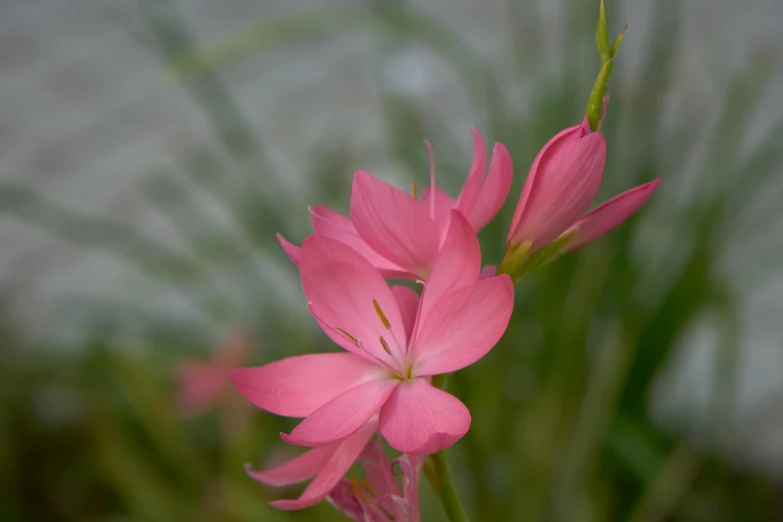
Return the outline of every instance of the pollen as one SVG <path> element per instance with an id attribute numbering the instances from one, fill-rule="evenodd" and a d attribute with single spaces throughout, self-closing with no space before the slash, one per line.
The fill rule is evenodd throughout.
<path id="1" fill-rule="evenodd" d="M 391 324 L 383 312 L 378 303 L 377 300 L 373 299 L 373 305 L 376 313 L 379 317 L 384 326 L 387 330 L 391 328 Z"/>

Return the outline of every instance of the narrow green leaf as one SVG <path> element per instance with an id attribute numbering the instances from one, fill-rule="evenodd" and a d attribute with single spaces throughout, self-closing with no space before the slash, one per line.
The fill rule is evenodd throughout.
<path id="1" fill-rule="evenodd" d="M 623 40 L 625 33 L 627 29 L 627 24 L 620 32 L 614 42 L 610 50 L 610 57 L 613 58 L 615 57 Z"/>

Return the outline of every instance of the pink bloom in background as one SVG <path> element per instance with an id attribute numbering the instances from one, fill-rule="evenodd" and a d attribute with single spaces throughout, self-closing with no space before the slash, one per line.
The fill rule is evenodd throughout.
<path id="1" fill-rule="evenodd" d="M 330 444 L 314 448 L 287 462 L 267 471 L 255 471 L 247 469 L 249 475 L 263 484 L 273 486 L 286 486 L 313 479 L 297 500 L 277 500 L 269 503 L 275 507 L 286 510 L 302 509 L 316 504 L 326 498 L 340 482 L 342 478 L 360 455 L 370 439 L 377 430 L 378 425 L 377 418 L 373 418 L 351 434 Z"/>
<path id="2" fill-rule="evenodd" d="M 403 455 L 390 464 L 379 443 L 370 440 L 358 460 L 365 469 L 366 480 L 362 482 L 343 478 L 329 495 L 328 501 L 354 521 L 359 522 L 416 522 L 420 521 L 418 501 L 418 481 L 424 457 L 412 455 Z M 402 494 L 399 490 L 396 479 L 392 470 L 396 464 L 402 473 Z"/>
<path id="3" fill-rule="evenodd" d="M 201 360 L 185 359 L 179 365 L 177 373 L 177 409 L 183 416 L 192 416 L 200 414 L 215 405 L 229 387 L 230 382 L 229 371 L 243 364 L 246 356 L 247 346 L 247 336 L 235 333 L 217 347 L 212 358 L 208 360 Z"/>
<path id="4" fill-rule="evenodd" d="M 453 372 L 479 360 L 496 344 L 506 329 L 513 306 L 513 284 L 506 274 L 479 280 L 481 258 L 478 241 L 471 225 L 458 211 L 453 210 L 447 235 L 421 296 L 404 286 L 389 287 L 376 269 L 366 259 L 341 242 L 317 235 L 307 239 L 302 247 L 300 269 L 302 284 L 311 312 L 328 336 L 347 351 L 340 353 L 317 354 L 288 358 L 262 367 L 233 370 L 230 376 L 240 392 L 254 404 L 275 414 L 306 418 L 284 439 L 291 444 L 315 447 L 325 446 L 351 435 L 377 413 L 381 432 L 391 446 L 403 453 L 426 454 L 448 447 L 465 434 L 470 426 L 470 412 L 456 397 L 431 385 L 431 376 Z"/>
<path id="5" fill-rule="evenodd" d="M 570 229 L 578 229 L 577 238 L 568 246 L 568 250 L 574 250 L 596 239 L 621 223 L 642 206 L 652 193 L 659 180 L 635 188 L 613 199 L 582 218 L 598 191 L 602 179 L 606 158 L 606 143 L 600 132 L 591 132 L 586 116 L 581 124 L 564 130 L 551 139 L 541 150 L 533 162 L 513 217 L 506 242 L 513 247 L 530 242 L 532 252 L 545 246 Z"/>
<path id="6" fill-rule="evenodd" d="M 350 206 L 350 218 L 321 205 L 310 208 L 314 235 L 334 239 L 349 246 L 359 253 L 387 278 L 401 278 L 413 280 L 426 280 L 443 244 L 452 209 L 456 209 L 465 216 L 476 232 L 485 226 L 499 211 L 510 189 L 513 171 L 510 155 L 503 145 L 496 143 L 493 150 L 493 157 L 487 174 L 485 145 L 478 131 L 474 129 L 474 157 L 468 176 L 457 201 L 435 187 L 434 170 L 431 165 L 431 189 L 423 191 L 421 202 L 413 196 L 360 171 L 354 176 Z M 278 234 L 278 238 L 287 254 L 295 264 L 300 265 L 300 249 Z"/>

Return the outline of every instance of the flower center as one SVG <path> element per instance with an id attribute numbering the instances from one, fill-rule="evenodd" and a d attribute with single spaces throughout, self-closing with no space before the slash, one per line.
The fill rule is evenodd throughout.
<path id="1" fill-rule="evenodd" d="M 400 339 L 393 328 L 391 323 L 376 299 L 372 299 L 373 308 L 383 327 L 383 332 L 378 336 L 377 341 L 373 338 L 369 340 L 354 336 L 342 327 L 334 326 L 335 330 L 341 333 L 348 341 L 390 372 L 390 377 L 404 381 L 412 378 L 412 365 L 407 360 L 407 347 L 405 338 Z M 374 348 L 369 343 L 379 342 Z M 382 353 L 377 347 L 381 347 Z"/>

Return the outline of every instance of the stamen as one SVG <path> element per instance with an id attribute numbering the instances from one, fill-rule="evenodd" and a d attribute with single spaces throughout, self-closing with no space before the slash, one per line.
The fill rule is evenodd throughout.
<path id="1" fill-rule="evenodd" d="M 374 298 L 373 300 L 373 305 L 375 309 L 376 313 L 379 317 L 384 326 L 387 330 L 391 328 L 391 324 L 381 309 L 378 303 Z"/>
<path id="2" fill-rule="evenodd" d="M 357 347 L 361 347 L 360 344 L 359 340 L 350 334 L 345 330 L 342 328 L 338 327 L 334 327 L 334 329 L 338 331 L 342 334 L 351 342 Z"/>
<path id="3" fill-rule="evenodd" d="M 434 220 L 435 212 L 435 192 L 436 188 L 435 179 L 435 172 L 433 154 L 431 146 L 428 140 L 423 140 L 427 148 L 428 152 L 430 168 L 430 215 Z"/>
<path id="4" fill-rule="evenodd" d="M 365 481 L 360 481 L 355 477 L 351 477 L 351 486 L 358 498 L 362 500 L 367 503 L 372 503 L 372 497 L 377 496 L 375 489 L 371 485 Z M 367 495 L 368 492 L 370 496 Z"/>
<path id="5" fill-rule="evenodd" d="M 411 193 L 412 197 L 415 201 L 417 198 L 417 182 L 415 180 L 412 182 Z"/>
<path id="6" fill-rule="evenodd" d="M 380 336 L 379 339 L 382 346 L 388 355 L 391 355 L 391 351 L 388 344 L 383 337 L 384 336 Z"/>

